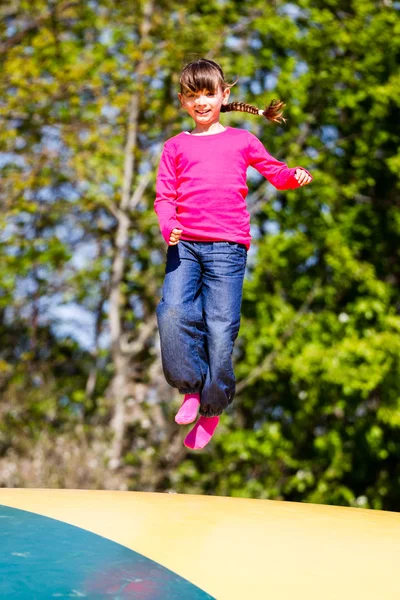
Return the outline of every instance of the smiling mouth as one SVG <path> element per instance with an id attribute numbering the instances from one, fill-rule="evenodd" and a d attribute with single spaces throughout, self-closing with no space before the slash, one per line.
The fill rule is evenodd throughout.
<path id="1" fill-rule="evenodd" d="M 204 115 L 209 113 L 210 111 L 211 110 L 204 111 L 200 111 L 196 110 L 196 113 L 200 115 Z"/>

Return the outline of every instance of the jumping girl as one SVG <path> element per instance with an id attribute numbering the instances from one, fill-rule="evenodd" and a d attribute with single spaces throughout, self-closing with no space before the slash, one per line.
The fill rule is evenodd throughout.
<path id="1" fill-rule="evenodd" d="M 178 424 L 190 424 L 200 416 L 183 443 L 190 449 L 202 449 L 210 440 L 219 422 L 219 416 L 232 401 L 235 393 L 235 377 L 232 364 L 232 351 L 239 331 L 243 281 L 250 242 L 250 217 L 246 207 L 246 170 L 251 165 L 279 190 L 293 189 L 311 182 L 312 176 L 302 167 L 289 168 L 271 156 L 257 138 L 246 130 L 222 126 L 219 113 L 235 110 L 260 115 L 271 121 L 281 122 L 283 103 L 274 101 L 264 110 L 239 102 L 228 103 L 230 88 L 219 65 L 208 59 L 200 59 L 187 65 L 181 73 L 179 100 L 194 122 L 194 129 L 190 132 L 184 131 L 165 142 L 157 174 L 155 208 L 163 236 L 168 246 L 162 298 L 156 310 L 160 337 L 163 369 L 167 382 L 185 396 L 175 419 Z"/>

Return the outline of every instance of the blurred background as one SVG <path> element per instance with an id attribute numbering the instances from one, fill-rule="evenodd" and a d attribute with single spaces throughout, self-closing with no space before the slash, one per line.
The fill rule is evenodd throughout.
<path id="1" fill-rule="evenodd" d="M 0 486 L 84 488 L 160 491 L 278 499 L 400 511 L 400 69 L 400 3 L 389 0 L 300 0 L 295 3 L 281 1 L 195 0 L 87 0 L 10 0 L 0 5 Z M 183 398 L 163 380 L 155 308 L 160 298 L 166 249 L 153 208 L 156 169 L 164 140 L 192 126 L 177 100 L 179 73 L 185 63 L 203 56 L 220 62 L 229 81 L 238 80 L 230 97 L 263 107 L 276 97 L 285 101 L 287 124 L 281 127 L 244 113 L 221 115 L 222 124 L 249 129 L 261 139 L 270 153 L 291 166 L 301 165 L 313 172 L 313 184 L 295 191 L 280 193 L 254 171 L 249 171 L 249 198 L 253 241 L 248 260 L 239 337 L 234 352 L 238 394 L 222 421 L 216 439 L 201 453 L 191 453 L 181 444 L 187 428 L 178 428 L 173 417 Z"/>

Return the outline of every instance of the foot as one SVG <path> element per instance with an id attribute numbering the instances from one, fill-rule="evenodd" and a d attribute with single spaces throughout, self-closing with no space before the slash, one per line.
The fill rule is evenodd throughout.
<path id="1" fill-rule="evenodd" d="M 204 448 L 208 444 L 212 437 L 216 429 L 219 422 L 220 417 L 219 416 L 208 418 L 201 416 L 194 427 L 191 430 L 186 437 L 184 441 L 184 445 L 188 448 L 195 450 Z"/>
<path id="2" fill-rule="evenodd" d="M 179 424 L 184 425 L 192 423 L 197 417 L 199 407 L 200 403 L 200 393 L 194 393 L 192 394 L 186 394 L 183 401 L 182 405 L 175 417 L 175 421 Z"/>

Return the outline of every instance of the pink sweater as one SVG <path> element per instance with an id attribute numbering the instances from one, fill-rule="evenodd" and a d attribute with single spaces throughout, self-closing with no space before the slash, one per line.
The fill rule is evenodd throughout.
<path id="1" fill-rule="evenodd" d="M 298 167 L 291 168 L 271 156 L 257 137 L 245 130 L 229 127 L 217 134 L 198 136 L 183 132 L 170 139 L 165 143 L 158 170 L 156 185 L 156 196 L 154 207 L 159 219 L 161 233 L 168 244 L 172 228 L 183 229 L 181 240 L 202 241 L 232 241 L 244 244 L 249 248 L 251 239 L 250 230 L 250 216 L 246 207 L 246 198 L 248 191 L 246 180 L 247 167 L 252 166 L 279 190 L 296 189 L 299 185 L 293 174 Z"/>

